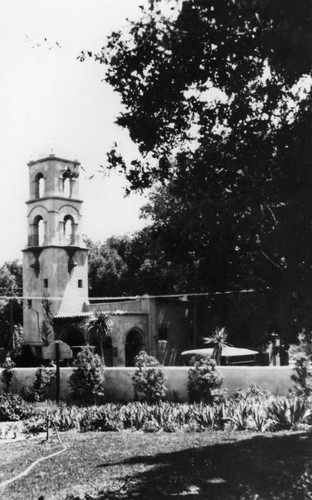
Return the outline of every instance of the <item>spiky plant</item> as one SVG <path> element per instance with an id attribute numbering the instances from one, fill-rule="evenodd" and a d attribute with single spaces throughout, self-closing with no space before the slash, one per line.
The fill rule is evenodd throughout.
<path id="1" fill-rule="evenodd" d="M 228 335 L 225 327 L 221 327 L 223 328 L 216 328 L 214 332 L 209 336 L 207 337 L 203 337 L 203 341 L 205 344 L 212 345 L 213 347 L 213 355 L 212 355 L 215 360 L 217 365 L 220 365 L 222 353 L 223 349 L 229 345 L 227 341 Z"/>

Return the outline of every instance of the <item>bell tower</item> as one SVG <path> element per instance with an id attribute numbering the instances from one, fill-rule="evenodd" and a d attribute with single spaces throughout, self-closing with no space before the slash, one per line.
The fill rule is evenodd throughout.
<path id="1" fill-rule="evenodd" d="M 79 198 L 79 162 L 62 159 L 51 154 L 50 156 L 28 163 L 29 171 L 29 199 L 26 203 L 27 208 L 28 241 L 26 247 L 23 251 L 23 296 L 25 297 L 23 314 L 24 320 L 24 343 L 39 347 L 43 345 L 43 336 L 48 332 L 52 333 L 53 341 L 53 317 L 57 315 L 67 317 L 81 313 L 88 302 L 88 250 L 83 244 L 81 232 L 81 210 L 82 202 Z"/>

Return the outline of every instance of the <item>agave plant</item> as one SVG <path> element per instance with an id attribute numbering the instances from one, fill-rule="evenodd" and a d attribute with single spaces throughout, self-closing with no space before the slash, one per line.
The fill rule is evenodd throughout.
<path id="1" fill-rule="evenodd" d="M 216 414 L 216 410 L 214 406 L 200 404 L 194 411 L 194 418 L 197 423 L 202 427 L 200 428 L 214 428 L 215 426 Z"/>
<path id="2" fill-rule="evenodd" d="M 300 424 L 310 424 L 312 415 L 312 410 L 308 407 L 306 401 L 300 398 L 296 397 L 294 398 L 276 398 L 271 404 L 268 408 L 268 414 L 278 429 L 287 429 L 296 428 Z"/>
<path id="3" fill-rule="evenodd" d="M 244 401 L 240 401 L 234 405 L 230 406 L 228 419 L 232 424 L 235 430 L 243 430 L 247 429 L 249 424 L 248 422 L 252 416 L 252 408 L 249 403 Z"/>
<path id="4" fill-rule="evenodd" d="M 228 334 L 225 327 L 221 327 L 223 328 L 216 328 L 214 332 L 209 336 L 207 337 L 203 337 L 203 341 L 204 343 L 209 345 L 213 345 L 214 349 L 213 350 L 213 357 L 218 365 L 220 365 L 221 360 L 222 352 L 225 347 L 229 346 L 228 341 L 227 343 Z"/>
<path id="5" fill-rule="evenodd" d="M 268 415 L 267 410 L 264 406 L 260 405 L 255 405 L 253 411 L 253 417 L 255 429 L 260 432 L 266 432 L 266 431 L 271 429 L 274 424 L 274 422 Z"/>

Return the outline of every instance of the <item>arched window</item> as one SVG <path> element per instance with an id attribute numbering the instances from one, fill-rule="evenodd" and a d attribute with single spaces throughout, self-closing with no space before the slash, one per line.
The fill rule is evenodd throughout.
<path id="1" fill-rule="evenodd" d="M 35 198 L 42 198 L 44 195 L 44 187 L 45 189 L 44 182 L 44 178 L 42 173 L 38 173 L 35 178 Z"/>
<path id="2" fill-rule="evenodd" d="M 62 178 L 62 189 L 64 196 L 68 198 L 71 197 L 71 180 L 68 174 L 69 173 L 64 173 L 63 177 Z"/>
<path id="3" fill-rule="evenodd" d="M 33 246 L 42 246 L 44 243 L 44 223 L 43 218 L 39 215 L 35 217 L 33 227 Z"/>
<path id="4" fill-rule="evenodd" d="M 74 220 L 72 216 L 68 215 L 67 214 L 64 218 L 64 239 L 65 243 L 69 245 L 74 244 Z"/>

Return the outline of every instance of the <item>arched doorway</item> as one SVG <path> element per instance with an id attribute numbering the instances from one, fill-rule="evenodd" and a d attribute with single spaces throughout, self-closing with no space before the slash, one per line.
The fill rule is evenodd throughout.
<path id="1" fill-rule="evenodd" d="M 85 345 L 85 338 L 83 333 L 80 329 L 76 328 L 72 328 L 67 331 L 63 337 L 63 341 L 71 347 L 73 352 L 73 357 L 76 358 L 78 353 L 81 351 L 81 347 Z"/>
<path id="2" fill-rule="evenodd" d="M 145 348 L 145 341 L 143 333 L 136 329 L 132 329 L 127 335 L 125 347 L 125 358 L 126 366 L 134 366 L 134 360 L 137 354 Z"/>

